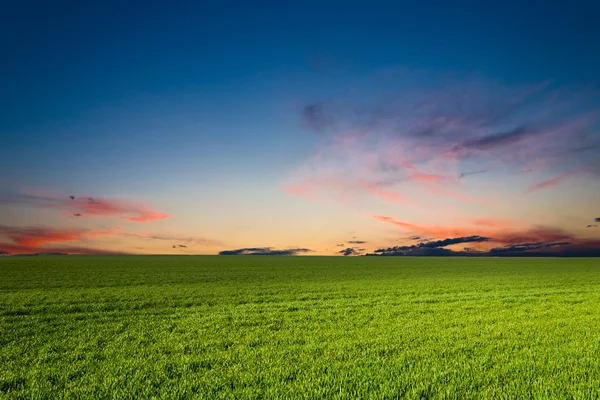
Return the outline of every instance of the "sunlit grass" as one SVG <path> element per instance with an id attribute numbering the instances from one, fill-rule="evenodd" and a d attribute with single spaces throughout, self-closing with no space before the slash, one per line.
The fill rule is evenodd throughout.
<path id="1" fill-rule="evenodd" d="M 15 398 L 99 397 L 120 398 L 453 398 L 599 398 L 600 392 L 600 259 L 384 258 L 288 257 L 67 256 L 69 257 L 0 258 L 0 397 Z"/>

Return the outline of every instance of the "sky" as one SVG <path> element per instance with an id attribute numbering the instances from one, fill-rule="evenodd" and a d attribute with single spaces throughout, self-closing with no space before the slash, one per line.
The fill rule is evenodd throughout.
<path id="1" fill-rule="evenodd" d="M 600 255 L 600 31 L 598 2 L 357 2 L 341 6 L 339 2 L 307 1 L 293 5 L 282 2 L 74 2 L 6 1 L 0 14 L 0 138 L 0 254 L 47 252 L 114 254 L 420 255 Z"/>

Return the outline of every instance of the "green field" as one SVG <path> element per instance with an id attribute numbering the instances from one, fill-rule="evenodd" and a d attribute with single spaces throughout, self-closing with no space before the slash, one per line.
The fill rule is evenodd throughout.
<path id="1" fill-rule="evenodd" d="M 277 398 L 529 398 L 600 398 L 600 259 L 396 258 L 359 257 L 157 256 L 59 256 L 51 257 L 0 257 L 0 398 Z"/>

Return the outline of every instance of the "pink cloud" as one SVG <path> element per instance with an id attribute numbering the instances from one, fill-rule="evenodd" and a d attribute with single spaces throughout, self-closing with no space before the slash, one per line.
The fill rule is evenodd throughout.
<path id="1" fill-rule="evenodd" d="M 71 201 L 66 200 L 61 203 L 72 211 L 79 213 L 83 216 L 98 217 L 114 217 L 119 218 L 125 221 L 138 222 L 147 222 L 170 218 L 169 214 L 152 210 L 145 205 L 123 200 L 110 199 L 94 197 L 77 197 Z"/>
<path id="2" fill-rule="evenodd" d="M 498 207 L 497 200 L 486 195 L 474 197 L 479 185 L 484 185 L 487 174 L 494 173 L 494 179 L 502 179 L 499 174 L 508 182 L 522 171 L 549 171 L 561 166 L 569 168 L 596 157 L 589 150 L 600 144 L 600 137 L 593 127 L 598 120 L 597 93 L 590 91 L 567 91 L 555 88 L 549 82 L 520 86 L 508 86 L 492 79 L 446 81 L 439 87 L 431 90 L 409 89 L 391 96 L 380 96 L 367 91 L 353 100 L 321 102 L 316 105 L 307 105 L 303 113 L 304 124 L 319 131 L 316 154 L 299 166 L 286 193 L 305 198 L 317 194 L 344 192 L 347 204 L 364 197 L 380 198 L 389 202 L 418 204 L 423 192 L 430 195 L 428 199 L 443 204 L 443 200 L 449 198 L 467 203 Z M 531 185 L 530 191 L 556 185 L 572 174 Z M 477 175 L 461 181 L 458 177 L 474 171 L 479 171 Z M 426 74 L 417 75 L 424 80 Z"/>
<path id="3" fill-rule="evenodd" d="M 600 166 L 600 162 L 596 161 L 585 164 L 586 165 L 567 171 L 552 178 L 535 183 L 530 186 L 526 189 L 526 193 L 530 193 L 541 189 L 558 185 L 575 175 L 588 171 L 592 171 L 599 166 Z"/>
<path id="4" fill-rule="evenodd" d="M 564 173 L 549 179 L 538 182 L 532 185 L 527 188 L 526 193 L 530 193 L 541 189 L 558 185 L 572 176 L 579 171 L 571 171 Z"/>
<path id="5" fill-rule="evenodd" d="M 131 201 L 88 196 L 74 196 L 54 194 L 50 193 L 30 190 L 24 193 L 8 195 L 0 197 L 0 203 L 8 203 L 25 205 L 45 209 L 59 210 L 69 215 L 77 215 L 78 217 L 113 218 L 118 218 L 124 221 L 137 222 L 146 222 L 160 220 L 170 218 L 169 214 L 151 209 L 149 206 Z"/>

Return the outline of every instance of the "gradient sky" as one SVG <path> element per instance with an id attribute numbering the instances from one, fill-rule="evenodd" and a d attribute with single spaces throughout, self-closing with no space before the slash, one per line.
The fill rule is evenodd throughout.
<path id="1" fill-rule="evenodd" d="M 0 18 L 2 61 L 0 65 L 0 133 L 2 140 L 0 167 L 0 252 L 32 252 L 213 254 L 226 250 L 266 247 L 297 254 L 427 253 L 449 251 L 600 251 L 600 7 L 597 2 L 502 2 L 413 2 L 345 4 L 305 1 L 294 6 L 280 2 L 84 2 L 52 2 L 11 1 L 3 3 Z"/>

